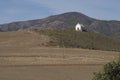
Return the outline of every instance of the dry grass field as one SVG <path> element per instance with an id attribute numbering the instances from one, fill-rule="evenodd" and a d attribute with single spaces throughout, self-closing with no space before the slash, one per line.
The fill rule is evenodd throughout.
<path id="1" fill-rule="evenodd" d="M 41 35 L 28 31 L 19 31 L 17 32 L 10 32 L 0 33 L 0 80 L 91 80 L 94 72 L 101 70 L 101 67 L 106 63 L 112 61 L 112 60 L 117 58 L 119 54 L 119 52 L 106 51 L 92 50 L 85 49 L 67 48 L 47 47 L 43 46 L 48 42 L 49 42 L 49 37 Z"/>
<path id="2" fill-rule="evenodd" d="M 53 65 L 60 64 L 64 64 L 62 65 L 67 64 L 91 64 L 95 65 L 98 64 L 98 65 L 106 63 L 113 60 L 114 59 L 118 56 L 118 53 L 117 52 L 101 51 L 94 50 L 80 49 L 64 48 L 47 48 L 43 47 L 39 48 L 35 47 L 37 48 L 13 48 L 2 50 L 4 49 L 0 50 L 0 64 L 1 66 L 8 65 L 48 65 L 55 64 Z"/>
<path id="3" fill-rule="evenodd" d="M 31 66 L 15 67 L 0 67 L 0 80 L 91 80 L 93 75 L 93 72 L 97 71 L 102 67 L 95 65 L 96 66 L 92 65 L 88 66 L 84 65 L 70 66 L 62 66 L 58 65 L 60 66 Z"/>
<path id="4" fill-rule="evenodd" d="M 82 49 L 73 49 L 67 48 L 69 49 L 53 48 L 48 48 L 42 47 L 44 48 L 23 48 L 25 49 L 19 48 L 12 48 L 4 50 L 0 50 L 0 80 L 91 80 L 94 72 L 101 70 L 101 68 L 105 63 L 109 62 L 118 57 L 119 53 L 117 52 L 102 51 L 98 51 Z"/>

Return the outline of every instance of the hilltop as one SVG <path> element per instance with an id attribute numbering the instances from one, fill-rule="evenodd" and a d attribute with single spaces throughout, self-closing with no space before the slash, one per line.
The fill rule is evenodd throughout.
<path id="1" fill-rule="evenodd" d="M 83 24 L 86 26 L 87 30 L 98 33 L 108 36 L 110 36 L 120 38 L 120 21 L 116 21 L 110 20 L 112 21 L 99 20 L 89 17 L 81 13 L 75 12 L 67 12 L 69 13 L 65 13 L 57 15 L 50 16 L 46 18 L 34 20 L 24 21 L 16 22 L 5 24 L 0 25 L 0 31 L 2 32 L 11 31 L 15 31 L 27 29 L 38 29 L 40 30 L 53 29 L 51 30 L 56 29 L 74 29 L 74 27 L 79 21 L 82 25 Z"/>

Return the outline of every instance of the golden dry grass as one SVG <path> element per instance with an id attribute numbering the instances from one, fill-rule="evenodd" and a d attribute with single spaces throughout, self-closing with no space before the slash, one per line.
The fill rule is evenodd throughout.
<path id="1" fill-rule="evenodd" d="M 103 65 L 104 64 L 110 61 L 111 61 L 117 57 L 118 57 L 119 53 L 115 52 L 103 51 L 80 49 L 73 49 L 69 48 L 65 49 L 61 48 L 48 48 L 42 47 L 44 48 L 23 48 L 25 49 L 19 48 L 10 48 L 2 51 L 2 52 L 0 55 L 0 80 L 91 80 L 93 75 L 93 72 L 99 71 Z"/>
<path id="2" fill-rule="evenodd" d="M 49 42 L 49 37 L 43 35 L 39 35 L 30 31 L 20 31 L 16 32 L 10 32 L 0 33 L 0 76 L 0 80 L 91 80 L 93 75 L 93 72 L 100 70 L 102 65 L 113 60 L 114 59 L 118 57 L 119 53 L 119 52 L 104 51 L 94 50 L 83 49 L 69 48 L 65 48 L 49 47 L 45 47 L 46 43 Z M 38 45 L 39 43 L 39 47 Z"/>
<path id="3" fill-rule="evenodd" d="M 95 50 L 80 49 L 64 48 L 47 48 L 43 47 L 39 48 L 35 47 L 37 48 L 27 48 L 21 49 L 23 48 L 18 48 L 2 50 L 1 54 L 0 55 L 0 65 L 41 65 L 62 64 L 103 64 L 113 60 L 114 59 L 118 56 L 118 52 L 101 51 Z"/>
<path id="4" fill-rule="evenodd" d="M 45 46 L 49 41 L 49 37 L 48 36 L 40 35 L 32 31 L 28 30 L 24 31 L 20 31 L 16 32 L 18 31 L 8 32 L 0 32 L 0 48 L 9 48 L 13 47 L 14 48 L 18 47 L 19 48 L 23 48 L 28 47 L 26 48 L 30 47 L 43 46 Z"/>

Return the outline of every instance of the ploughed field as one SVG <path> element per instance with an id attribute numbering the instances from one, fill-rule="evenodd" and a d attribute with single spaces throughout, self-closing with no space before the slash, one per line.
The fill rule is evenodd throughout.
<path id="1" fill-rule="evenodd" d="M 96 50 L 79 49 L 67 48 L 52 48 L 42 47 L 28 48 L 24 48 L 20 47 L 22 48 L 0 48 L 0 80 L 91 80 L 93 75 L 93 72 L 99 71 L 104 64 L 111 61 L 119 56 L 119 52 L 102 51 Z"/>

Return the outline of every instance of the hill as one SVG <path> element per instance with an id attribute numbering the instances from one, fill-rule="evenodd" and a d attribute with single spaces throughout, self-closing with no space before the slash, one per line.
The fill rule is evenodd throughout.
<path id="1" fill-rule="evenodd" d="M 49 37 L 41 34 L 41 35 L 36 33 L 36 32 L 31 31 L 27 30 L 22 30 L 24 31 L 20 31 L 6 32 L 0 32 L 0 49 L 4 50 L 5 48 L 5 51 L 8 47 L 8 49 L 11 48 L 9 49 L 14 48 L 24 48 L 22 49 L 26 48 L 37 47 L 41 47 L 42 45 L 42 47 L 46 46 L 50 39 Z"/>
<path id="2" fill-rule="evenodd" d="M 96 33 L 90 32 L 78 32 L 74 30 L 70 30 L 72 29 L 68 30 L 39 30 L 41 31 L 37 30 L 34 30 L 35 32 L 45 35 L 49 36 L 51 39 L 48 45 L 56 46 L 58 45 L 59 47 L 74 48 L 81 48 L 88 49 L 101 50 L 105 50 L 116 51 L 120 51 L 120 40 L 116 39 L 112 39 L 112 38 L 101 35 Z"/>
<path id="3" fill-rule="evenodd" d="M 32 20 L 26 21 L 16 22 L 5 24 L 0 25 L 0 30 L 1 32 L 10 31 L 15 31 L 19 30 L 30 29 L 32 28 L 41 30 L 50 29 L 73 29 L 74 27 L 78 22 L 85 25 L 88 30 L 91 31 L 99 33 L 104 35 L 109 36 L 120 38 L 120 21 L 111 21 L 113 20 L 109 21 L 101 20 L 94 19 L 85 15 L 81 13 L 75 12 L 68 12 L 70 13 L 66 13 L 52 16 L 42 19 Z"/>
<path id="4" fill-rule="evenodd" d="M 73 30 L 25 30 L 21 31 L 5 32 L 0 32 L 0 49 L 5 50 L 3 49 L 12 48 L 28 48 L 45 47 L 53 47 L 70 48 L 81 48 L 86 49 L 101 50 L 116 51 L 120 51 L 120 40 L 116 39 L 112 39 L 108 37 L 98 34 L 91 32 L 77 32 Z"/>

